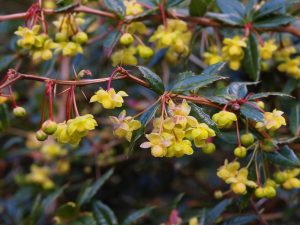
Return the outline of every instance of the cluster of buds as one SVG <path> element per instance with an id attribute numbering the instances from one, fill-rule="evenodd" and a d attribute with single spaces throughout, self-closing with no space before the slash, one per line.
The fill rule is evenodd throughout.
<path id="1" fill-rule="evenodd" d="M 190 53 L 189 46 L 191 41 L 192 33 L 188 30 L 188 26 L 184 21 L 177 19 L 168 19 L 164 25 L 160 25 L 154 33 L 150 38 L 149 41 L 155 43 L 156 50 L 167 48 L 166 57 L 167 61 L 171 63 L 177 63 L 180 57 L 185 57 Z"/>
<path id="2" fill-rule="evenodd" d="M 282 185 L 282 187 L 288 190 L 295 188 L 300 188 L 300 182 L 299 178 L 296 177 L 299 176 L 300 172 L 300 169 L 296 168 L 298 169 L 293 169 L 289 170 L 279 171 L 274 174 L 275 181 L 281 185 Z"/>
<path id="3" fill-rule="evenodd" d="M 165 119 L 163 116 L 158 118 L 154 119 L 153 124 L 153 131 L 149 134 L 145 135 L 148 141 L 141 144 L 141 148 L 151 148 L 151 154 L 155 157 L 180 157 L 184 155 L 189 155 L 193 154 L 192 141 L 194 142 L 195 146 L 201 148 L 205 149 L 204 152 L 210 153 L 215 150 L 215 146 L 211 143 L 207 142 L 210 138 L 215 136 L 215 132 L 204 123 L 199 123 L 193 116 L 189 116 L 191 108 L 185 100 L 180 104 L 176 105 L 171 99 L 168 103 L 169 111 L 169 115 Z M 163 115 L 165 112 L 162 112 Z"/>

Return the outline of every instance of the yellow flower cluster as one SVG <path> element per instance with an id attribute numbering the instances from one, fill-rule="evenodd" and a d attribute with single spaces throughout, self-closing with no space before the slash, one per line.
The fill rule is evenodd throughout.
<path id="1" fill-rule="evenodd" d="M 204 63 L 207 65 L 211 65 L 221 62 L 223 60 L 221 56 L 219 54 L 218 47 L 216 45 L 212 45 L 212 47 L 211 45 L 206 53 L 205 51 L 203 55 L 204 59 Z"/>
<path id="2" fill-rule="evenodd" d="M 147 59 L 151 58 L 154 53 L 152 49 L 140 41 L 140 37 L 147 34 L 148 33 L 147 28 L 142 22 L 134 22 L 130 24 L 129 24 L 127 28 L 128 31 L 121 36 L 120 40 L 120 44 L 124 46 L 125 47 L 113 53 L 112 58 L 111 56 L 112 61 L 112 65 L 114 66 L 122 64 L 123 65 L 137 65 L 138 61 L 136 55 L 137 57 L 137 53 L 142 59 Z M 139 41 L 135 42 L 135 38 Z"/>
<path id="3" fill-rule="evenodd" d="M 83 116 L 77 116 L 76 118 L 68 120 L 66 123 L 59 123 L 56 131 L 54 134 L 54 136 L 59 143 L 63 144 L 67 144 L 68 143 L 77 146 L 83 137 L 85 137 L 88 133 L 88 131 L 94 130 L 97 125 L 97 123 L 92 114 L 87 114 Z"/>
<path id="4" fill-rule="evenodd" d="M 229 67 L 233 70 L 237 70 L 239 69 L 241 65 L 241 61 L 243 60 L 244 56 L 244 48 L 247 46 L 246 43 L 245 39 L 239 36 L 236 36 L 232 38 L 225 38 L 223 41 L 224 47 L 223 45 L 222 52 L 222 57 L 224 60 L 229 61 Z"/>
<path id="5" fill-rule="evenodd" d="M 177 63 L 180 57 L 186 57 L 189 53 L 189 47 L 192 35 L 188 28 L 187 24 L 183 21 L 178 19 L 168 19 L 165 27 L 164 25 L 160 25 L 154 33 L 150 38 L 149 41 L 155 43 L 156 51 L 164 48 L 168 48 L 166 55 L 166 59 L 171 63 Z"/>
<path id="6" fill-rule="evenodd" d="M 101 88 L 91 97 L 90 102 L 97 102 L 101 104 L 106 109 L 113 109 L 117 107 L 122 107 L 122 106 L 124 102 L 123 97 L 124 97 L 128 96 L 126 92 L 122 91 L 117 92 L 113 89 L 115 88 L 111 88 L 107 91 L 106 91 Z"/>
<path id="7" fill-rule="evenodd" d="M 226 159 L 224 165 L 219 168 L 217 174 L 218 178 L 219 177 L 228 184 L 230 184 L 231 190 L 235 193 L 241 195 L 243 195 L 247 193 L 247 186 L 251 188 L 253 188 L 257 187 L 257 185 L 254 181 L 248 180 L 248 171 L 247 167 L 241 168 L 239 162 L 235 161 L 230 163 Z"/>
<path id="8" fill-rule="evenodd" d="M 40 29 L 40 25 L 34 25 L 32 29 L 25 27 L 18 27 L 18 30 L 14 33 L 22 38 L 17 41 L 18 46 L 24 49 L 29 50 L 34 62 L 38 62 L 42 60 L 48 60 L 52 58 L 53 54 L 51 50 L 57 47 L 57 43 L 56 45 L 46 34 L 39 34 Z"/>
<path id="9" fill-rule="evenodd" d="M 124 4 L 126 8 L 126 15 L 129 16 L 135 16 L 144 12 L 144 10 L 140 4 L 135 0 L 124 0 Z"/>
<path id="10" fill-rule="evenodd" d="M 53 143 L 47 144 L 47 143 L 43 145 L 41 149 L 41 152 L 45 158 L 45 159 L 50 160 L 52 160 L 62 156 L 65 156 L 67 154 L 67 150 L 61 147 L 59 144 Z"/>
<path id="11" fill-rule="evenodd" d="M 266 60 L 267 60 L 271 59 L 274 53 L 277 49 L 277 46 L 275 44 L 275 40 L 273 39 L 269 39 L 271 40 L 265 41 L 263 46 L 259 46 L 261 59 Z"/>
<path id="12" fill-rule="evenodd" d="M 153 130 L 150 134 L 146 134 L 147 142 L 142 143 L 141 148 L 151 148 L 151 154 L 155 157 L 180 157 L 184 155 L 190 155 L 193 153 L 192 144 L 193 140 L 196 147 L 204 148 L 210 143 L 207 143 L 207 139 L 211 137 L 215 136 L 215 132 L 204 123 L 200 123 L 193 117 L 189 115 L 191 108 L 185 100 L 180 104 L 176 105 L 171 99 L 168 104 L 170 117 L 164 118 L 165 119 L 159 118 L 154 119 L 153 124 Z"/>
<path id="13" fill-rule="evenodd" d="M 133 117 L 129 116 L 126 116 L 126 112 L 124 109 L 119 115 L 118 117 L 110 116 L 110 120 L 111 120 L 114 126 L 114 135 L 120 138 L 126 138 L 126 140 L 130 142 L 132 137 L 132 132 L 140 128 L 141 126 L 141 122 L 137 120 L 134 120 Z"/>
<path id="14" fill-rule="evenodd" d="M 284 117 L 282 116 L 283 112 L 275 109 L 271 112 L 265 112 L 264 115 L 264 122 L 258 122 L 255 127 L 259 130 L 264 129 L 264 128 L 270 131 L 274 131 L 278 129 L 283 125 L 286 125 L 286 122 Z"/>
<path id="15" fill-rule="evenodd" d="M 255 192 L 255 196 L 258 198 L 272 198 L 276 196 L 276 186 L 277 186 L 276 182 L 270 179 L 269 179 L 265 182 L 264 187 L 260 187 L 256 188 Z"/>
<path id="16" fill-rule="evenodd" d="M 212 119 L 216 124 L 218 127 L 219 128 L 229 128 L 235 120 L 236 122 L 237 120 L 237 118 L 235 114 L 234 113 L 223 110 L 213 115 Z"/>
<path id="17" fill-rule="evenodd" d="M 88 35 L 84 32 L 79 30 L 79 26 L 83 24 L 84 23 L 84 19 L 79 16 L 71 15 L 67 16 L 60 16 L 57 20 L 53 22 L 58 31 L 55 36 L 55 40 L 58 44 L 57 49 L 57 51 L 61 51 L 64 56 L 73 56 L 79 53 L 83 53 L 83 51 L 82 44 L 86 43 L 88 39 Z"/>
<path id="18" fill-rule="evenodd" d="M 274 175 L 275 181 L 282 185 L 282 187 L 288 190 L 295 188 L 300 188 L 300 181 L 297 177 L 300 173 L 300 169 L 298 168 L 295 169 L 287 170 L 276 172 Z"/>
<path id="19" fill-rule="evenodd" d="M 45 166 L 41 167 L 36 165 L 33 165 L 32 164 L 30 173 L 26 175 L 25 180 L 30 183 L 34 183 L 42 186 L 44 188 L 42 189 L 48 190 L 54 188 L 54 182 L 49 178 L 51 174 L 51 170 L 49 167 Z"/>

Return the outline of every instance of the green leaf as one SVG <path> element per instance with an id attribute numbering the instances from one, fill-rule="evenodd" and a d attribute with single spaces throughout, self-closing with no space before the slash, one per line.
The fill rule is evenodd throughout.
<path id="1" fill-rule="evenodd" d="M 167 7 L 174 7 L 180 4 L 186 0 L 169 0 L 167 3 Z"/>
<path id="2" fill-rule="evenodd" d="M 258 93 L 250 96 L 248 99 L 249 100 L 253 100 L 263 98 L 270 96 L 277 96 L 284 97 L 295 98 L 292 96 L 284 93 L 278 92 L 261 92 L 263 93 Z"/>
<path id="3" fill-rule="evenodd" d="M 264 153 L 269 160 L 273 163 L 277 165 L 292 167 L 299 167 L 300 165 L 300 161 L 292 149 L 291 149 L 286 145 L 277 151 L 273 152 L 264 152 Z"/>
<path id="4" fill-rule="evenodd" d="M 290 77 L 291 78 L 288 78 L 287 82 L 286 82 L 282 91 L 283 92 L 287 94 L 289 94 L 295 90 L 300 83 L 299 80 L 298 80 L 294 78 Z"/>
<path id="5" fill-rule="evenodd" d="M 124 220 L 122 224 L 123 225 L 131 225 L 141 218 L 150 213 L 155 207 L 148 207 L 138 210 L 135 212 L 131 214 L 126 218 Z"/>
<path id="6" fill-rule="evenodd" d="M 239 216 L 233 217 L 224 221 L 222 225 L 245 225 L 250 223 L 256 220 L 257 220 L 257 216 L 255 215 L 245 215 L 243 216 Z"/>
<path id="7" fill-rule="evenodd" d="M 293 104 L 290 115 L 289 120 L 290 128 L 294 135 L 300 135 L 300 117 L 300 102 Z"/>
<path id="8" fill-rule="evenodd" d="M 222 75 L 223 72 L 221 71 L 226 67 L 224 66 L 228 63 L 226 62 L 219 62 L 221 63 L 217 63 L 213 65 L 209 66 L 202 71 L 201 74 L 202 75 Z"/>
<path id="9" fill-rule="evenodd" d="M 79 199 L 78 204 L 80 206 L 86 203 L 90 202 L 90 201 L 94 196 L 97 192 L 103 185 L 111 176 L 113 173 L 113 169 L 110 169 L 109 171 L 104 174 L 91 186 L 86 188 L 83 192 Z"/>
<path id="10" fill-rule="evenodd" d="M 181 93 L 181 92 L 194 90 L 205 86 L 219 80 L 226 79 L 228 78 L 220 76 L 212 75 L 200 75 L 202 74 L 198 75 L 185 78 L 184 79 L 179 81 L 173 86 L 172 91 L 172 92 L 177 93 Z"/>
<path id="11" fill-rule="evenodd" d="M 145 67 L 141 66 L 138 66 L 138 68 L 142 74 L 143 76 L 148 82 L 150 86 L 150 88 L 159 94 L 163 94 L 163 93 L 165 90 L 164 85 L 160 77 L 149 69 Z"/>
<path id="12" fill-rule="evenodd" d="M 245 56 L 243 62 L 244 67 L 246 71 L 250 76 L 253 80 L 257 81 L 259 80 L 260 70 L 260 61 L 259 44 L 256 37 L 252 32 L 249 37 L 247 42 L 247 46 L 245 50 Z"/>
<path id="13" fill-rule="evenodd" d="M 110 32 L 110 34 L 105 38 L 103 42 L 103 46 L 107 49 L 112 49 L 118 41 L 121 35 L 121 33 L 117 30 L 113 30 L 115 31 Z"/>
<path id="14" fill-rule="evenodd" d="M 294 21 L 295 21 L 295 18 L 291 16 L 285 15 L 278 15 L 270 17 L 269 17 L 265 19 L 261 19 L 257 21 L 254 22 L 253 25 L 256 28 L 275 28 L 279 26 L 285 25 Z"/>
<path id="15" fill-rule="evenodd" d="M 189 104 L 191 107 L 191 111 L 190 115 L 194 116 L 199 122 L 201 122 L 205 123 L 212 129 L 216 132 L 216 133 L 221 134 L 216 124 L 211 120 L 210 116 L 203 111 L 200 107 L 193 103 L 189 103 Z"/>
<path id="16" fill-rule="evenodd" d="M 91 214 L 87 213 L 83 215 L 81 215 L 70 223 L 66 224 L 69 225 L 97 225 L 96 221 L 95 220 Z"/>
<path id="17" fill-rule="evenodd" d="M 135 146 L 137 140 L 143 135 L 144 135 L 145 129 L 145 128 L 149 122 L 153 119 L 160 105 L 160 102 L 158 102 L 154 105 L 147 111 L 140 116 L 139 121 L 141 122 L 142 126 L 142 127 L 135 131 L 133 133 L 130 146 L 129 147 L 129 152 L 133 152 L 132 151 Z"/>
<path id="18" fill-rule="evenodd" d="M 228 14 L 214 13 L 210 12 L 205 14 L 207 15 L 207 16 L 220 21 L 230 25 L 242 25 L 243 21 L 237 14 Z"/>
<path id="19" fill-rule="evenodd" d="M 242 19 L 245 14 L 245 7 L 240 1 L 236 0 L 217 0 L 216 2 L 218 6 L 219 9 L 225 14 L 234 14 L 239 15 L 240 19 L 241 17 Z"/>
<path id="20" fill-rule="evenodd" d="M 240 112 L 245 118 L 253 120 L 257 122 L 263 122 L 264 120 L 264 114 L 257 108 L 259 108 L 256 104 L 255 102 L 250 102 L 250 104 L 244 103 L 240 108 Z"/>
<path id="21" fill-rule="evenodd" d="M 263 5 L 258 11 L 255 17 L 256 18 L 264 17 L 265 16 L 269 14 L 271 14 L 284 8 L 285 6 L 285 0 L 270 0 L 263 4 Z"/>
<path id="22" fill-rule="evenodd" d="M 255 85 L 259 83 L 257 82 L 232 82 L 226 89 L 226 94 L 230 95 L 231 97 L 235 97 L 235 99 L 239 99 L 243 98 L 248 94 L 248 90 L 247 86 L 250 85 Z"/>
<path id="23" fill-rule="evenodd" d="M 226 199 L 222 201 L 213 208 L 209 210 L 207 214 L 207 218 L 205 222 L 206 225 L 209 224 L 215 224 L 215 222 L 225 210 L 232 202 L 232 199 Z"/>
<path id="24" fill-rule="evenodd" d="M 65 12 L 71 10 L 79 5 L 78 4 L 77 2 L 69 1 L 61 1 L 62 3 L 58 5 L 60 6 L 53 11 L 58 13 L 62 12 Z"/>
<path id="25" fill-rule="evenodd" d="M 104 0 L 104 3 L 109 10 L 116 13 L 118 15 L 122 17 L 125 16 L 126 12 L 126 9 L 124 4 L 122 0 Z"/>
<path id="26" fill-rule="evenodd" d="M 113 211 L 106 205 L 100 201 L 98 201 L 93 203 L 93 214 L 95 219 L 97 223 L 97 225 L 117 225 L 118 223 L 117 219 Z"/>
<path id="27" fill-rule="evenodd" d="M 211 4 L 212 0 L 191 0 L 191 3 L 189 5 L 189 14 L 192 16 L 203 16 L 206 12 L 208 8 L 209 5 Z"/>
<path id="28" fill-rule="evenodd" d="M 73 202 L 67 202 L 66 204 L 62 205 L 57 209 L 56 214 L 59 218 L 66 219 L 72 219 L 79 215 L 78 214 L 79 212 L 77 207 L 75 203 Z"/>
<path id="29" fill-rule="evenodd" d="M 253 13 L 254 7 L 257 3 L 257 0 L 248 0 L 248 1 L 245 8 L 245 14 L 248 14 L 249 15 L 252 11 Z"/>

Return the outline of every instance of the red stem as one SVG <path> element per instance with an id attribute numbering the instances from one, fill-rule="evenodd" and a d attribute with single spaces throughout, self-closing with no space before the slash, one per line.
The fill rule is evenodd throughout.
<path id="1" fill-rule="evenodd" d="M 238 118 L 236 121 L 236 130 L 238 142 L 238 147 L 242 146 L 241 145 L 240 135 L 239 131 Z"/>
<path id="2" fill-rule="evenodd" d="M 46 99 L 47 91 L 47 87 L 44 93 L 43 101 L 42 106 L 41 118 L 40 123 L 40 130 L 44 121 L 45 107 Z"/>
<path id="3" fill-rule="evenodd" d="M 159 5 L 159 6 L 161 13 L 163 24 L 166 32 L 167 28 L 166 17 L 165 13 L 164 4 L 164 0 L 162 0 L 160 4 Z"/>
<path id="4" fill-rule="evenodd" d="M 9 92 L 10 96 L 13 106 L 13 108 L 16 108 L 17 106 L 14 96 L 12 90 L 11 86 L 7 87 L 9 88 Z"/>
<path id="5" fill-rule="evenodd" d="M 50 120 L 53 120 L 53 103 L 52 88 L 52 84 L 53 86 L 52 82 L 50 82 L 46 85 L 48 86 L 47 88 L 49 99 L 49 116 Z"/>

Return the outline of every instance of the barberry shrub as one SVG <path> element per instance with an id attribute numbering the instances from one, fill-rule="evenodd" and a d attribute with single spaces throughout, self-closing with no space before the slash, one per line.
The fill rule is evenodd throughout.
<path id="1" fill-rule="evenodd" d="M 299 1 L 270 0 L 104 0 L 39 0 L 35 2 L 8 1 L 3 4 L 0 17 L 1 30 L 0 83 L 0 171 L 1 177 L 0 224 L 120 225 L 141 224 L 189 225 L 206 224 L 298 224 L 300 208 L 300 161 L 297 155 L 300 150 L 300 81 L 300 42 Z"/>

